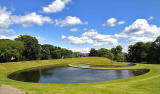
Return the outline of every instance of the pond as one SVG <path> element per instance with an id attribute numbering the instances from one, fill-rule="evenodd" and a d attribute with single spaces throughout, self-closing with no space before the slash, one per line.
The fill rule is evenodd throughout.
<path id="1" fill-rule="evenodd" d="M 96 82 L 105 81 L 116 80 L 131 77 L 140 75 L 148 72 L 150 70 L 110 70 L 86 69 L 77 68 L 69 67 L 54 67 L 50 68 L 42 68 L 25 71 L 23 71 L 15 73 L 9 75 L 9 78 L 14 80 L 26 82 L 42 83 L 57 84 L 74 83 L 81 83 Z"/>

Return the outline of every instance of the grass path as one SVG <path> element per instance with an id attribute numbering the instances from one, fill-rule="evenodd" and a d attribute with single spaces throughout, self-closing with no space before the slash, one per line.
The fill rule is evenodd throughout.
<path id="1" fill-rule="evenodd" d="M 86 57 L 84 58 L 75 58 L 65 59 L 49 60 L 37 61 L 33 61 L 14 63 L 8 63 L 0 64 L 0 85 L 9 85 L 19 89 L 28 93 L 29 94 L 159 94 L 160 88 L 160 65 L 156 64 L 137 64 L 136 66 L 124 67 L 126 69 L 136 69 L 145 68 L 150 69 L 150 72 L 143 75 L 128 78 L 124 79 L 101 82 L 87 83 L 65 84 L 47 84 L 33 83 L 21 82 L 12 80 L 8 78 L 7 79 L 8 73 L 9 74 L 16 71 L 25 69 L 30 68 L 36 67 L 49 65 L 58 66 L 74 63 L 96 64 L 102 65 L 106 64 L 107 65 L 115 64 L 113 65 L 123 65 L 127 63 L 121 63 L 113 62 L 105 58 L 95 57 Z M 124 69 L 121 67 L 119 68 L 115 68 L 118 69 Z"/>

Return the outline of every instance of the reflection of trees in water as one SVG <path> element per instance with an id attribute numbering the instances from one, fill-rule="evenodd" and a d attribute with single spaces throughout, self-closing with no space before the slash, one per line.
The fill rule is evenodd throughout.
<path id="1" fill-rule="evenodd" d="M 123 70 L 115 70 L 115 72 L 117 76 L 117 77 L 121 78 L 123 76 L 122 71 Z"/>
<path id="2" fill-rule="evenodd" d="M 15 80 L 26 82 L 38 82 L 40 78 L 40 72 L 38 71 L 25 71 L 27 72 L 23 72 L 11 75 L 10 78 L 11 78 Z"/>
<path id="3" fill-rule="evenodd" d="M 52 73 L 51 69 L 42 69 L 44 70 L 40 70 L 40 72 L 41 76 L 49 78 L 49 77 L 53 76 L 53 71 Z"/>
<path id="4" fill-rule="evenodd" d="M 136 76 L 149 72 L 149 70 L 145 69 L 143 70 L 133 70 L 132 73 Z"/>

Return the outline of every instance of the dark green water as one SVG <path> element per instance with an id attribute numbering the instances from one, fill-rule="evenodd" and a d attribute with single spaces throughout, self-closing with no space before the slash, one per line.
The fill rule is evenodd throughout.
<path id="1" fill-rule="evenodd" d="M 150 70 L 102 70 L 88 69 L 84 69 L 69 67 L 60 67 L 56 68 L 52 67 L 54 68 L 48 68 L 36 69 L 28 71 L 19 72 L 14 74 L 9 75 L 9 78 L 15 80 L 26 82 L 42 83 L 57 84 L 74 83 L 81 83 L 96 82 L 105 81 L 116 80 L 131 77 L 140 75 L 148 72 Z"/>

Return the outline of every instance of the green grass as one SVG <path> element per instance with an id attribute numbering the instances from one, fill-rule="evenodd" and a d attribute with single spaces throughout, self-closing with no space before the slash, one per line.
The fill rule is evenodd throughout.
<path id="1" fill-rule="evenodd" d="M 59 66 L 68 64 L 81 63 L 99 65 L 112 65 L 112 64 L 116 65 L 120 65 L 129 64 L 127 63 L 121 63 L 113 62 L 105 58 L 95 57 L 87 57 L 83 58 L 76 58 L 64 59 L 50 60 L 32 61 L 13 63 L 6 63 L 0 64 L 0 85 L 5 84 L 5 85 L 9 85 L 17 88 L 28 93 L 29 94 L 159 94 L 160 88 L 160 65 L 154 64 L 138 64 L 135 66 L 114 68 L 115 69 L 138 69 L 145 68 L 150 69 L 150 72 L 143 75 L 138 76 L 124 79 L 101 82 L 87 83 L 65 84 L 47 84 L 33 83 L 21 82 L 13 80 L 7 78 L 8 74 L 9 74 L 16 71 L 25 69 L 30 68 L 44 66 L 51 66 L 49 65 L 55 66 Z M 112 68 L 103 68 L 106 69 L 114 69 Z"/>

